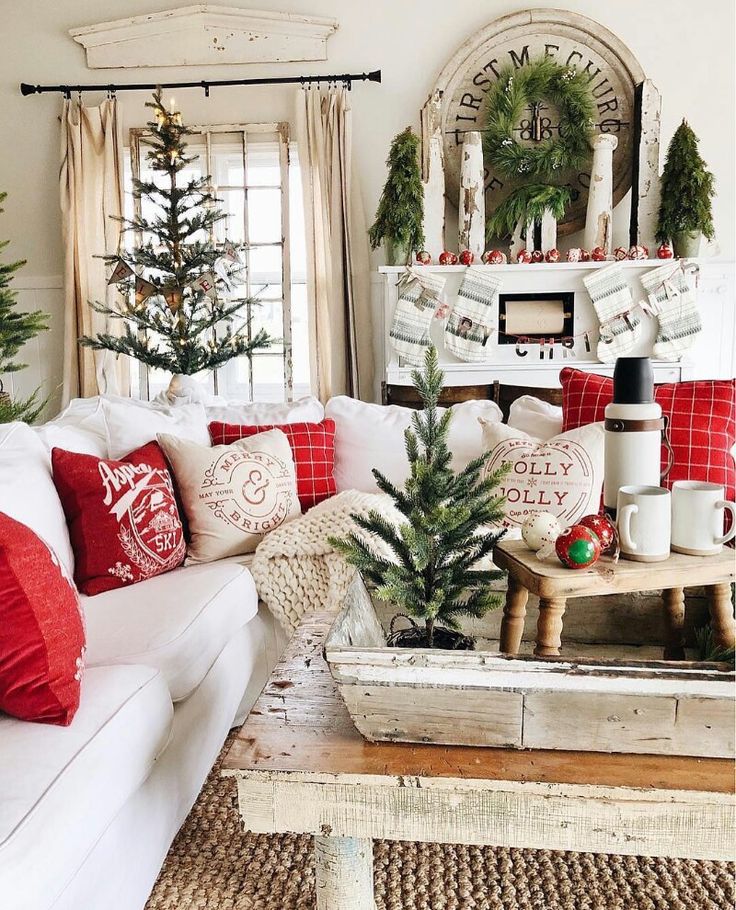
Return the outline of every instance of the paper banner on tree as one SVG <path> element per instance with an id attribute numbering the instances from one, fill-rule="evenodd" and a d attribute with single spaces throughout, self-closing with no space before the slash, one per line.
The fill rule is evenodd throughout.
<path id="1" fill-rule="evenodd" d="M 108 285 L 116 284 L 119 283 L 133 274 L 134 274 L 133 269 L 121 258 L 119 258 L 108 281 Z"/>
<path id="2" fill-rule="evenodd" d="M 215 262 L 214 270 L 219 278 L 223 281 L 228 291 L 232 291 L 233 287 L 232 279 L 225 263 L 221 258 Z"/>
<path id="3" fill-rule="evenodd" d="M 216 299 L 217 295 L 216 283 L 217 279 L 216 275 L 212 272 L 208 271 L 199 276 L 190 283 L 190 287 L 204 294 L 212 299 Z"/>
<path id="4" fill-rule="evenodd" d="M 169 308 L 172 312 L 176 312 L 181 308 L 183 299 L 183 292 L 181 287 L 171 287 L 163 291 L 164 298 Z"/>
<path id="5" fill-rule="evenodd" d="M 158 292 L 157 287 L 153 284 L 140 276 L 136 276 L 135 285 L 135 299 L 136 305 L 140 305 L 150 297 Z"/>
<path id="6" fill-rule="evenodd" d="M 237 264 L 242 264 L 242 260 L 236 247 L 230 240 L 226 240 L 223 247 L 223 258 L 232 263 Z"/>

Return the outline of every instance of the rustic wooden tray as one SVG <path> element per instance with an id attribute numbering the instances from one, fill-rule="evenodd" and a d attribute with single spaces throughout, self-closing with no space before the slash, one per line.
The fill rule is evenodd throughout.
<path id="1" fill-rule="evenodd" d="M 734 755 L 734 672 L 725 665 L 700 662 L 510 657 L 495 652 L 389 648 L 371 598 L 357 574 L 345 602 L 325 641 L 325 657 L 357 730 L 368 740 L 420 742 L 463 745 L 723 757 Z"/>

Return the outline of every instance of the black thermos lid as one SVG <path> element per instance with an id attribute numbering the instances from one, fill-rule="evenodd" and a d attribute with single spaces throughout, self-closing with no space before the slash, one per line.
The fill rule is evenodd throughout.
<path id="1" fill-rule="evenodd" d="M 613 402 L 620 404 L 635 404 L 650 403 L 654 401 L 654 377 L 650 359 L 646 357 L 619 357 L 616 361 L 613 377 Z"/>

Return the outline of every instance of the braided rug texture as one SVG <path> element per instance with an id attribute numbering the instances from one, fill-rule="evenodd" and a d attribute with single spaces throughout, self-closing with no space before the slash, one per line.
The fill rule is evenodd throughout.
<path id="1" fill-rule="evenodd" d="M 397 842 L 376 842 L 373 847 L 377 910 L 732 910 L 736 894 L 733 863 L 514 849 Z M 170 851 L 145 910 L 315 910 L 312 837 L 304 835 L 258 835 L 242 832 L 234 779 L 219 777 L 219 759 Z"/>

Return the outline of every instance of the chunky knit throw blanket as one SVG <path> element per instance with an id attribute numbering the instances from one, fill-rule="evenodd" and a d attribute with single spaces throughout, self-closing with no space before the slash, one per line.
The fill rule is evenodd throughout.
<path id="1" fill-rule="evenodd" d="M 347 588 L 355 569 L 333 550 L 327 540 L 329 536 L 343 537 L 357 528 L 350 515 L 355 514 L 364 515 L 374 509 L 394 523 L 398 523 L 401 517 L 388 496 L 354 491 L 344 491 L 312 508 L 305 514 L 285 524 L 268 534 L 257 548 L 251 568 L 261 600 L 266 604 L 284 629 L 291 633 L 306 612 L 329 609 L 337 611 L 342 605 Z M 372 542 L 377 551 L 382 552 L 383 548 Z"/>

